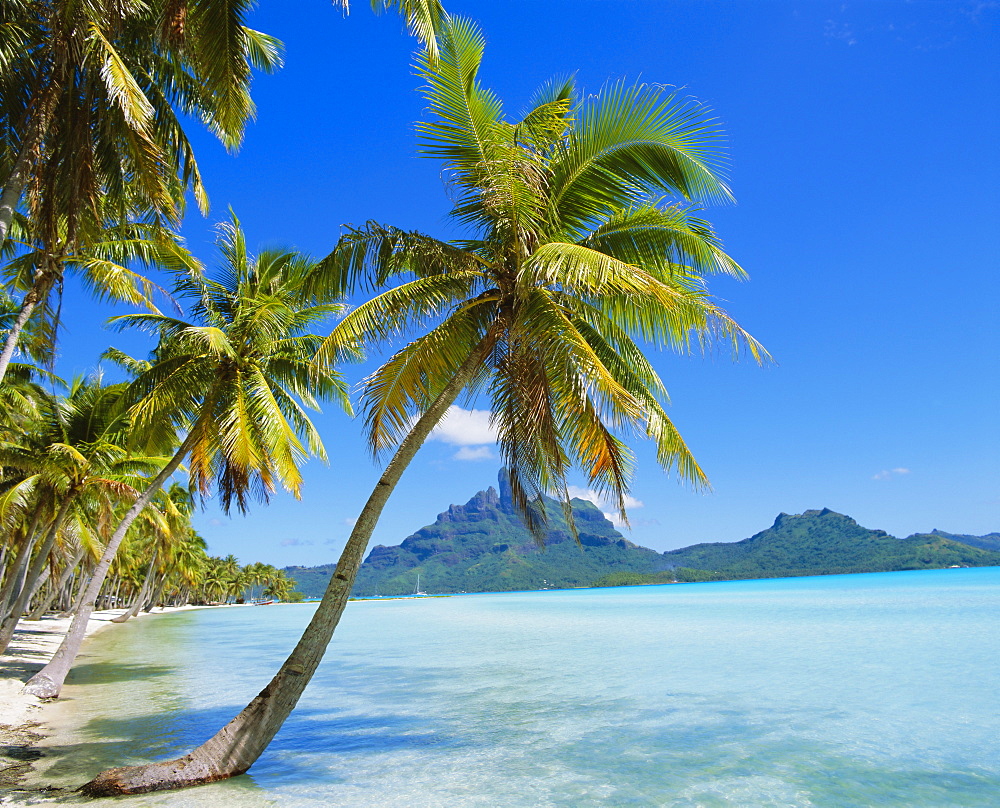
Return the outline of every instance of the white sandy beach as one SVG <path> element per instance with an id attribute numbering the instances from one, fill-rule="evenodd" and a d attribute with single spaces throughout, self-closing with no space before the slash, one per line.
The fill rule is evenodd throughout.
<path id="1" fill-rule="evenodd" d="M 57 712 L 59 702 L 46 703 L 36 697 L 21 692 L 25 682 L 51 659 L 69 628 L 72 618 L 46 617 L 37 621 L 20 621 L 13 639 L 5 655 L 0 656 L 0 755 L 0 789 L 14 785 L 30 770 L 34 756 L 30 748 L 48 734 L 48 714 Z M 113 630 L 117 625 L 110 621 L 123 613 L 124 609 L 94 611 L 87 628 L 87 637 L 101 630 Z M 156 608 L 148 613 L 142 612 L 133 620 L 146 620 L 155 615 L 207 607 L 199 606 Z"/>

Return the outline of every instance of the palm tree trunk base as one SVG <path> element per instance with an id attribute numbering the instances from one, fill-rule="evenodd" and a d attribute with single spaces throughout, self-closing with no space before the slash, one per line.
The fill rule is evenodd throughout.
<path id="1" fill-rule="evenodd" d="M 22 689 L 22 693 L 32 695 L 42 699 L 53 699 L 58 697 L 60 693 L 61 687 L 54 679 L 46 675 L 39 673 L 34 676 Z"/>
<path id="2" fill-rule="evenodd" d="M 225 772 L 220 771 L 205 761 L 196 759 L 192 754 L 174 760 L 144 765 L 113 768 L 105 771 L 77 790 L 88 797 L 104 797 L 145 793 L 156 791 L 176 789 L 215 782 L 242 774 L 246 770 Z"/>

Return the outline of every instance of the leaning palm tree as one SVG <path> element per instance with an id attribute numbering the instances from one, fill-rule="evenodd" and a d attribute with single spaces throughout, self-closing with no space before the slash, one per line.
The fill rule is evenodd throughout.
<path id="1" fill-rule="evenodd" d="M 664 387 L 634 339 L 683 352 L 719 339 L 762 360 L 765 351 L 709 299 L 703 278 L 714 272 L 743 278 L 743 272 L 722 250 L 710 227 L 688 209 L 693 200 L 728 199 L 729 193 L 718 175 L 718 133 L 701 109 L 653 88 L 613 85 L 582 101 L 569 81 L 546 85 L 522 120 L 509 122 L 497 97 L 476 81 L 484 40 L 474 24 L 453 18 L 442 28 L 439 62 L 421 61 L 432 119 L 420 125 L 426 156 L 441 157 L 458 199 L 453 216 L 470 230 L 468 240 L 449 242 L 374 224 L 350 234 L 316 279 L 336 290 L 398 283 L 347 315 L 317 356 L 320 361 L 359 341 L 382 341 L 416 329 L 424 331 L 375 372 L 364 385 L 369 442 L 374 451 L 396 450 L 359 517 L 312 622 L 274 678 L 244 710 L 208 741 L 181 759 L 105 771 L 83 788 L 90 795 L 145 792 L 219 780 L 248 770 L 294 706 L 319 663 L 343 611 L 374 526 L 395 484 L 425 438 L 463 391 L 489 396 L 515 501 L 536 534 L 545 532 L 544 493 L 555 494 L 569 513 L 567 474 L 574 465 L 616 499 L 623 514 L 633 460 L 624 440 L 630 434 L 653 440 L 662 466 L 701 486 L 706 478 L 663 409 Z"/>
<path id="2" fill-rule="evenodd" d="M 7 646 L 23 607 L 30 597 L 32 588 L 49 562 L 49 556 L 60 543 L 64 529 L 74 521 L 83 521 L 82 530 L 86 531 L 88 518 L 81 518 L 81 509 L 93 523 L 105 522 L 123 498 L 136 495 L 135 484 L 163 459 L 138 456 L 128 450 L 122 398 L 125 385 L 105 385 L 97 378 L 75 380 L 65 397 L 51 396 L 34 427 L 19 440 L 0 443 L 0 463 L 6 473 L 25 474 L 34 480 L 35 507 L 30 519 L 35 529 L 28 528 L 24 536 L 26 543 L 36 539 L 38 546 L 19 595 L 12 603 L 0 632 L 0 649 Z"/>
<path id="3" fill-rule="evenodd" d="M 119 327 L 144 327 L 161 337 L 151 362 L 140 362 L 115 351 L 114 356 L 138 375 L 130 388 L 136 402 L 129 412 L 137 440 L 160 446 L 183 434 L 173 455 L 133 502 L 108 542 L 70 629 L 53 659 L 26 684 L 25 691 L 40 697 L 57 697 L 74 661 L 98 595 L 116 553 L 131 524 L 186 459 L 193 488 L 207 496 L 214 482 L 225 510 L 233 506 L 245 512 L 251 495 L 266 501 L 278 484 L 298 497 L 302 482 L 299 466 L 310 453 L 325 458 L 324 446 L 304 407 L 317 408 L 320 400 L 338 400 L 349 409 L 346 388 L 330 363 L 319 365 L 312 359 L 323 338 L 307 331 L 341 309 L 304 291 L 304 282 L 314 264 L 294 251 L 265 251 L 255 258 L 248 253 L 240 224 L 234 217 L 220 228 L 219 246 L 225 262 L 217 278 L 181 275 L 177 287 L 178 298 L 190 302 L 194 323 L 160 314 L 136 314 L 115 318 Z"/>
<path id="4" fill-rule="evenodd" d="M 5 341 L 0 356 L 0 381 L 5 378 L 9 362 L 17 347 L 36 361 L 45 361 L 54 354 L 63 279 L 74 275 L 97 300 L 120 302 L 157 311 L 156 297 L 167 298 L 165 292 L 146 275 L 152 270 L 165 269 L 171 272 L 200 272 L 201 266 L 185 247 L 179 235 L 170 228 L 154 221 L 105 221 L 85 239 L 72 240 L 66 219 L 44 241 L 32 240 L 31 229 L 20 216 L 17 229 L 6 241 L 12 255 L 0 274 L 5 288 L 23 293 L 21 301 L 13 312 L 12 298 L 5 294 L 1 297 L 0 313 L 0 331 Z"/>
<path id="5" fill-rule="evenodd" d="M 19 203 L 25 208 L 33 242 L 41 245 L 46 256 L 22 290 L 19 311 L 0 351 L 0 380 L 24 327 L 61 277 L 60 242 L 77 251 L 101 237 L 107 219 L 121 223 L 149 219 L 177 223 L 181 219 L 185 190 L 192 190 L 204 211 L 208 201 L 182 120 L 186 116 L 201 118 L 229 149 L 236 149 L 254 109 L 249 93 L 252 67 L 271 71 L 280 65 L 280 42 L 243 24 L 253 4 L 247 0 L 155 0 L 141 3 L 104 0 L 83 3 L 66 0 L 3 0 L 0 9 L 0 173 L 0 245 L 5 241 Z"/>

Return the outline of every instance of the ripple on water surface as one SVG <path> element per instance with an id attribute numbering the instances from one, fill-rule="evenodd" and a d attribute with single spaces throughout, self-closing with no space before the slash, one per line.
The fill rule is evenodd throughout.
<path id="1" fill-rule="evenodd" d="M 616 589 L 527 593 L 353 603 L 299 708 L 248 777 L 197 789 L 143 797 L 141 805 L 202 806 L 643 806 L 995 806 L 1000 789 L 1000 718 L 996 709 L 1000 568 Z M 264 609 L 202 610 L 117 627 L 93 638 L 67 689 L 73 711 L 51 743 L 45 781 L 76 786 L 102 768 L 178 754 L 209 736 L 259 691 L 293 645 L 312 610 L 308 605 Z"/>

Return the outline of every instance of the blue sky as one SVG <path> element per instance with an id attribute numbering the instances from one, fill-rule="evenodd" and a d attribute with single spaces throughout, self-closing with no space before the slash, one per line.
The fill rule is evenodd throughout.
<path id="1" fill-rule="evenodd" d="M 1000 129 L 1000 4 L 993 2 L 840 2 L 768 0 L 576 0 L 451 0 L 449 11 L 479 19 L 489 40 L 482 75 L 516 116 L 536 86 L 552 75 L 572 73 L 588 91 L 619 78 L 673 86 L 713 108 L 727 133 L 737 205 L 707 211 L 729 251 L 752 275 L 745 285 L 724 280 L 712 286 L 725 307 L 773 353 L 777 364 L 765 369 L 719 356 L 654 356 L 672 397 L 671 415 L 712 480 L 712 493 L 695 493 L 660 472 L 648 447 L 639 445 L 631 540 L 661 550 L 698 542 L 740 540 L 768 526 L 778 513 L 828 507 L 899 536 L 935 528 L 976 534 L 1000 530 L 1000 341 L 997 331 L 1000 177 L 995 135 Z M 263 0 L 252 24 L 286 42 L 286 67 L 254 83 L 259 114 L 235 158 L 199 131 L 194 137 L 214 209 L 206 221 L 192 209 L 183 232 L 199 256 L 211 262 L 211 227 L 232 205 L 253 243 L 291 245 L 319 256 L 331 250 L 342 225 L 370 219 L 453 237 L 438 164 L 417 158 L 413 124 L 423 113 L 409 40 L 396 16 L 376 17 L 359 1 L 347 19 L 323 0 Z M 331 464 L 310 463 L 302 502 L 281 494 L 246 518 L 226 518 L 211 507 L 196 520 L 213 553 L 279 564 L 316 564 L 334 561 L 378 472 L 362 443 L 360 425 L 331 410 L 319 418 Z M 474 417 L 455 418 L 447 438 L 426 444 L 387 509 L 373 543 L 392 544 L 494 481 L 499 466 Z M 142 352 L 147 345 L 99 329 L 110 312 L 69 289 L 59 370 L 66 376 L 89 368 L 108 343 Z M 364 366 L 345 369 L 352 382 L 363 376 Z"/>

